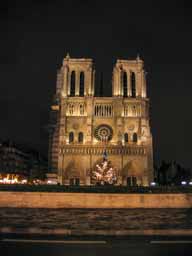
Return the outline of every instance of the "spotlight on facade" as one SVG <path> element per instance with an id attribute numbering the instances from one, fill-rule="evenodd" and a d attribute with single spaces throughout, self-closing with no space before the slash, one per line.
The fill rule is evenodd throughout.
<path id="1" fill-rule="evenodd" d="M 188 183 L 185 181 L 181 181 L 181 185 L 186 185 Z"/>
<path id="2" fill-rule="evenodd" d="M 152 186 L 156 186 L 156 182 L 151 182 L 150 185 Z"/>

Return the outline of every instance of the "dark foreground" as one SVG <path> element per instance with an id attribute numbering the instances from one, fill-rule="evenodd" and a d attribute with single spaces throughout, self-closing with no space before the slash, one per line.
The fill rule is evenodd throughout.
<path id="1" fill-rule="evenodd" d="M 62 255 L 77 256 L 92 256 L 97 255 L 102 256 L 112 255 L 110 256 L 123 255 L 138 256 L 142 255 L 146 255 L 150 256 L 152 255 L 159 256 L 157 255 L 170 256 L 179 256 L 184 255 L 186 256 L 191 255 L 192 245 L 192 237 L 178 237 L 180 236 L 168 237 L 147 236 L 141 237 L 124 237 L 119 238 L 115 237 L 103 237 L 75 238 L 53 237 L 23 236 L 24 237 L 7 235 L 1 236 L 0 245 L 0 255 L 12 256 L 16 255 L 21 256 L 32 256 L 36 255 L 47 256 L 58 256 Z"/>
<path id="2" fill-rule="evenodd" d="M 116 186 L 112 185 L 94 186 L 81 186 L 49 185 L 34 185 L 24 184 L 26 185 L 20 184 L 0 184 L 0 191 L 29 192 L 57 192 L 88 193 L 121 193 L 125 194 L 128 193 L 139 193 L 143 194 L 154 193 L 192 193 L 192 187 L 191 185 L 181 186 L 151 186 L 147 187 L 137 186 Z"/>
<path id="3" fill-rule="evenodd" d="M 167 231 L 176 230 L 192 231 L 192 209 L 97 209 L 38 209 L 0 208 L 0 229 L 4 228 L 4 232 L 0 233 L 0 255 L 5 256 L 40 256 L 77 256 L 93 256 L 97 255 L 102 256 L 117 256 L 125 255 L 136 256 L 144 255 L 167 256 L 186 256 L 191 255 L 192 247 L 192 235 L 181 235 L 181 233 L 173 236 L 169 236 Z M 59 235 L 47 235 L 47 233 L 56 229 L 60 231 L 67 230 L 71 230 L 74 235 L 77 230 L 81 231 L 91 231 L 93 235 L 85 236 Z M 95 235 L 100 229 L 103 233 L 118 230 L 124 232 L 132 233 L 128 236 L 97 236 Z M 148 230 L 163 231 L 164 236 L 154 235 L 148 236 L 136 235 L 137 231 Z M 33 228 L 36 235 L 29 232 L 24 234 L 24 231 Z M 37 228 L 42 231 L 43 235 L 37 232 Z M 9 229 L 11 232 L 6 233 Z"/>

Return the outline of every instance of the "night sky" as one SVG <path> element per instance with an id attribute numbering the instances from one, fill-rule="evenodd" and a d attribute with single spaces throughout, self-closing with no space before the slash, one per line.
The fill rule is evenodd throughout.
<path id="1" fill-rule="evenodd" d="M 10 139 L 17 142 L 27 144 L 47 154 L 48 135 L 47 128 L 49 116 L 49 109 L 55 89 L 57 69 L 61 66 L 63 57 L 69 52 L 71 57 L 84 57 L 93 58 L 96 64 L 96 71 L 97 79 L 103 71 L 105 95 L 111 95 L 111 84 L 112 68 L 117 58 L 136 58 L 138 52 L 145 63 L 145 68 L 147 72 L 148 94 L 151 100 L 151 121 L 154 144 L 154 155 L 155 161 L 166 160 L 176 160 L 185 166 L 192 168 L 192 117 L 191 113 L 192 105 L 191 99 L 192 91 L 192 29 L 192 8 L 184 1 L 114 1 L 79 1 L 54 1 L 8 1 L 1 5 L 0 22 L 0 134 L 1 140 Z"/>

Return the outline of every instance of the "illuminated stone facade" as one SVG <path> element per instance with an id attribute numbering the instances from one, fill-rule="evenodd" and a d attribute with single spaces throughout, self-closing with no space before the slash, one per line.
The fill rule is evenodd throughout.
<path id="1" fill-rule="evenodd" d="M 117 173 L 117 180 L 116 184 L 129 185 L 148 185 L 153 179 L 153 161 L 152 138 L 149 121 L 149 100 L 146 95 L 146 82 L 143 62 L 139 57 L 134 60 L 118 60 L 113 68 L 112 85 L 112 97 L 95 97 L 95 73 L 94 64 L 92 59 L 77 59 L 71 58 L 67 55 L 63 62 L 62 66 L 58 73 L 57 80 L 56 98 L 55 102 L 52 106 L 52 112 L 54 119 L 51 126 L 49 156 L 50 170 L 58 172 L 58 183 L 68 185 L 92 185 L 91 175 L 97 164 L 102 161 L 104 152 L 107 154 L 107 158 L 115 169 Z"/>

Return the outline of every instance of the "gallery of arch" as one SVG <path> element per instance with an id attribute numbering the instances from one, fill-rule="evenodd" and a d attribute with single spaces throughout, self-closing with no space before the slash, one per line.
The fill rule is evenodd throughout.
<path id="1" fill-rule="evenodd" d="M 66 185 L 89 185 L 110 183 L 109 184 L 130 186 L 135 185 L 148 186 L 153 179 L 153 160 L 152 137 L 150 129 L 149 110 L 149 100 L 146 94 L 146 81 L 143 61 L 138 57 L 132 60 L 117 60 L 113 68 L 112 75 L 112 97 L 95 96 L 95 71 L 94 64 L 92 59 L 78 58 L 71 58 L 68 54 L 64 59 L 62 65 L 57 74 L 56 92 L 51 110 L 51 117 L 49 143 L 49 166 L 50 172 L 57 173 L 58 183 Z"/>

